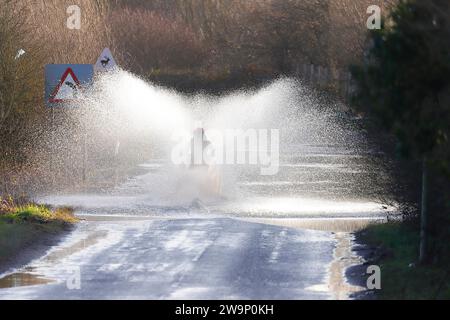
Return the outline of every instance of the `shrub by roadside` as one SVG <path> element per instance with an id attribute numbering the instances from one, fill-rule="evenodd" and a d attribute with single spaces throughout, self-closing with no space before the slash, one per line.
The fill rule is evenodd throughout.
<path id="1" fill-rule="evenodd" d="M 5 265 L 13 263 L 14 259 L 22 254 L 21 253 L 40 241 L 57 236 L 70 229 L 78 220 L 73 214 L 72 208 L 58 208 L 53 210 L 46 206 L 29 203 L 23 203 L 17 204 L 10 196 L 6 199 L 0 198 L 0 270 L 5 269 Z"/>
<path id="2" fill-rule="evenodd" d="M 0 223 L 10 223 L 8 224 L 22 223 L 57 224 L 72 224 L 78 221 L 73 214 L 73 210 L 68 207 L 64 207 L 51 210 L 48 206 L 29 203 L 23 203 L 24 201 L 20 204 L 19 204 L 11 197 L 4 199 L 0 196 Z"/>

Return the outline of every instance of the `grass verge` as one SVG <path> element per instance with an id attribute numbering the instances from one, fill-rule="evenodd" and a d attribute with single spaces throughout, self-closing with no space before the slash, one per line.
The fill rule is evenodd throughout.
<path id="1" fill-rule="evenodd" d="M 369 245 L 375 248 L 375 258 L 369 263 L 379 265 L 381 270 L 381 290 L 377 291 L 377 295 L 378 299 L 394 300 L 401 299 L 450 299 L 450 274 L 449 266 L 441 265 L 416 265 L 419 249 L 419 232 L 406 223 L 396 222 L 392 222 L 384 224 L 376 224 L 370 226 L 358 234 L 358 237 L 361 242 Z"/>
<path id="2" fill-rule="evenodd" d="M 26 249 L 46 237 L 55 236 L 66 230 L 69 230 L 77 220 L 73 214 L 73 210 L 69 208 L 60 208 L 53 210 L 46 206 L 33 204 L 15 205 L 12 199 L 4 200 L 0 199 L 0 267 L 8 263 Z"/>

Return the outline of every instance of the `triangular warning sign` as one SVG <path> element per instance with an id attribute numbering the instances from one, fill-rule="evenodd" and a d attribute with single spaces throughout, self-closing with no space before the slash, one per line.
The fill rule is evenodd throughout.
<path id="1" fill-rule="evenodd" d="M 112 70 L 117 67 L 116 61 L 115 61 L 109 48 L 105 48 L 102 52 L 100 56 L 94 66 L 94 71 L 97 72 L 101 72 L 108 71 Z"/>
<path id="2" fill-rule="evenodd" d="M 79 95 L 80 87 L 80 83 L 72 69 L 68 68 L 64 73 L 60 81 L 51 95 L 50 100 L 48 100 L 52 103 L 63 102 L 77 99 Z"/>

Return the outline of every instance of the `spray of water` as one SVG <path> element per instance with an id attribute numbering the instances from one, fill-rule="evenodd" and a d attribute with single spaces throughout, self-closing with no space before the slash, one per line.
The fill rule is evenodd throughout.
<path id="1" fill-rule="evenodd" d="M 127 181 L 105 195 L 73 195 L 44 197 L 42 201 L 59 205 L 73 205 L 85 213 L 132 214 L 161 214 L 198 212 L 202 211 L 240 215 L 288 215 L 336 215 L 379 214 L 381 206 L 374 199 L 370 190 L 365 193 L 373 172 L 381 169 L 369 165 L 367 159 L 371 152 L 361 132 L 340 105 L 333 105 L 314 95 L 297 81 L 290 79 L 280 79 L 258 90 L 240 91 L 222 96 L 194 95 L 188 96 L 149 83 L 125 71 L 120 70 L 97 77 L 94 86 L 86 93 L 84 101 L 75 106 L 82 111 L 81 121 L 94 142 L 92 153 L 115 152 L 139 154 L 139 158 L 147 159 L 141 166 L 147 173 Z M 170 153 L 173 147 L 174 132 L 185 132 L 187 142 L 191 132 L 200 125 L 206 129 L 280 129 L 280 170 L 276 176 L 262 176 L 258 167 L 247 165 L 232 165 L 220 167 L 221 185 L 220 194 L 211 195 L 202 186 L 202 178 L 171 163 Z M 134 149 L 126 147 L 131 144 L 138 147 Z M 201 203 L 194 201 L 201 198 Z"/>

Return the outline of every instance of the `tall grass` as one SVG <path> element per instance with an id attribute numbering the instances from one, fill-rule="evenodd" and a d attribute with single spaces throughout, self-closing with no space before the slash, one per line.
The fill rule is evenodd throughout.
<path id="1" fill-rule="evenodd" d="M 0 197 L 0 223 L 49 223 L 53 222 L 62 223 L 74 223 L 78 220 L 75 217 L 71 208 L 65 207 L 59 208 L 52 210 L 47 206 L 27 202 L 26 198 L 13 199 L 12 195 L 5 198 Z"/>

